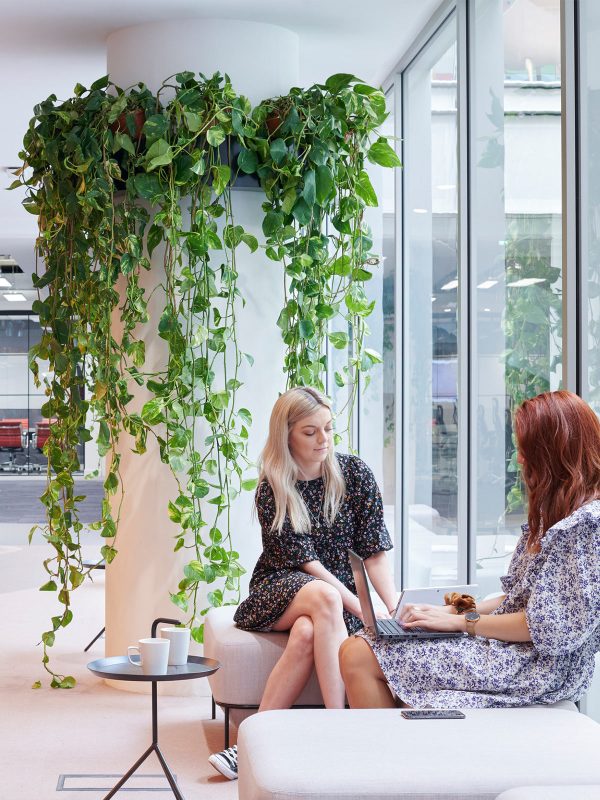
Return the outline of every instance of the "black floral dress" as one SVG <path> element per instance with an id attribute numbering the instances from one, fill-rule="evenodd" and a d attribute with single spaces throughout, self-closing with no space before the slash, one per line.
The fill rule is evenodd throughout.
<path id="1" fill-rule="evenodd" d="M 238 627 L 246 630 L 269 631 L 302 587 L 316 578 L 301 570 L 302 564 L 316 559 L 355 595 L 356 590 L 347 552 L 350 547 L 364 559 L 393 547 L 384 522 L 382 499 L 373 474 L 367 465 L 356 456 L 336 454 L 346 483 L 346 496 L 331 527 L 327 525 L 322 509 L 324 488 L 323 478 L 298 482 L 297 487 L 307 506 L 312 524 L 311 532 L 304 534 L 294 532 L 287 515 L 281 532 L 269 530 L 275 515 L 274 495 L 268 482 L 263 481 L 257 489 L 255 500 L 262 531 L 263 552 L 259 558 L 251 578 L 249 597 L 238 607 L 234 618 Z M 362 621 L 344 610 L 344 618 L 349 634 L 362 627 Z"/>

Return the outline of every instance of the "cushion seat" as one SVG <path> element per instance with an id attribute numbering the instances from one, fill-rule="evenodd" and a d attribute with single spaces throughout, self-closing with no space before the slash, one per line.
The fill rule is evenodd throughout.
<path id="1" fill-rule="evenodd" d="M 514 709 L 465 709 L 465 720 L 434 720 L 410 721 L 402 718 L 399 709 L 271 711 L 252 716 L 241 724 L 238 739 L 240 800 L 308 800 L 312 798 L 344 800 L 401 798 L 405 800 L 495 800 L 501 792 L 516 786 L 551 785 L 568 786 L 600 783 L 600 725 L 575 710 L 574 704 L 565 702 L 549 707 L 538 706 Z"/>

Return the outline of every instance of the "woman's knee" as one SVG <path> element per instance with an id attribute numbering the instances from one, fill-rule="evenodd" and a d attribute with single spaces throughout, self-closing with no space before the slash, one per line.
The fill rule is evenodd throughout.
<path id="1" fill-rule="evenodd" d="M 344 679 L 356 673 L 364 674 L 380 670 L 378 663 L 371 648 L 367 642 L 360 637 L 355 636 L 351 636 L 342 643 L 339 652 L 339 658 L 340 670 Z"/>
<path id="2" fill-rule="evenodd" d="M 312 657 L 314 642 L 314 627 L 311 619 L 307 616 L 300 616 L 295 622 L 290 630 L 289 638 L 287 647 L 293 650 L 298 657 L 307 656 Z"/>
<path id="3" fill-rule="evenodd" d="M 313 620 L 317 617 L 333 618 L 337 619 L 342 616 L 343 608 L 343 604 L 341 596 L 337 589 L 324 581 L 320 580 L 315 580 L 310 583 L 311 590 L 310 594 L 311 614 Z"/>

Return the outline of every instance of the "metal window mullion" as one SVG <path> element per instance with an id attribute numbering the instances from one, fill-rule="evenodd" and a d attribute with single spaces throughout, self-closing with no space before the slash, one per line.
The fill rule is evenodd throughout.
<path id="1" fill-rule="evenodd" d="M 395 449 L 395 491 L 394 524 L 395 531 L 394 568 L 396 589 L 404 588 L 404 577 L 407 573 L 405 567 L 408 549 L 407 507 L 405 501 L 405 443 L 407 439 L 405 428 L 404 371 L 404 345 L 407 340 L 404 334 L 404 228 L 403 220 L 404 206 L 404 176 L 403 169 L 396 169 L 394 180 L 395 214 L 395 241 L 396 271 L 394 283 L 394 321 L 395 387 L 395 430 L 396 434 Z M 396 146 L 400 159 L 404 163 L 404 147 L 403 138 L 404 120 L 402 76 L 397 75 L 393 84 L 394 98 L 394 131 Z"/>
<path id="2" fill-rule="evenodd" d="M 457 96 L 458 102 L 457 133 L 458 217 L 458 347 L 458 447 L 457 455 L 458 487 L 457 510 L 457 575 L 459 583 L 470 581 L 471 573 L 472 536 L 470 521 L 470 462 L 469 454 L 471 417 L 471 399 L 470 395 L 471 355 L 470 339 L 471 331 L 469 217 L 469 106 L 468 9 L 466 0 L 458 0 L 456 21 L 457 29 Z"/>
<path id="3" fill-rule="evenodd" d="M 579 171 L 578 156 L 578 121 L 577 72 L 576 8 L 574 0 L 561 0 L 561 109 L 562 237 L 562 276 L 563 308 L 562 331 L 562 356 L 563 388 L 580 394 L 583 388 L 581 359 L 577 355 L 581 352 L 582 332 L 582 321 L 578 309 L 579 304 L 578 293 L 580 269 L 578 239 L 578 182 Z"/>

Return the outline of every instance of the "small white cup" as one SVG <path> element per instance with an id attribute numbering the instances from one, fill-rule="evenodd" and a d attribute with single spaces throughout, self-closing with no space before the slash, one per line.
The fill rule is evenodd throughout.
<path id="1" fill-rule="evenodd" d="M 167 673 L 169 658 L 169 650 L 170 644 L 169 640 L 162 638 L 155 637 L 153 638 L 145 638 L 139 640 L 139 646 L 132 646 L 128 647 L 128 658 L 131 663 L 137 666 L 141 666 L 142 672 L 147 675 L 162 675 Z M 140 661 L 134 661 L 131 657 L 131 651 L 137 651 L 140 657 Z"/>
<path id="2" fill-rule="evenodd" d="M 170 641 L 169 657 L 168 661 L 169 665 L 179 666 L 187 664 L 190 641 L 190 629 L 182 627 L 168 627 L 161 629 L 161 636 Z"/>

